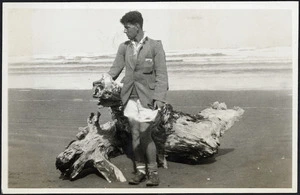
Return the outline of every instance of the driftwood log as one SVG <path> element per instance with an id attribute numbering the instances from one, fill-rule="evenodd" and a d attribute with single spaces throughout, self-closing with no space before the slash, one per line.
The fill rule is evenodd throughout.
<path id="1" fill-rule="evenodd" d="M 101 82 L 93 87 L 93 97 L 98 99 L 98 107 L 110 107 L 112 117 L 112 121 L 100 125 L 99 122 L 100 113 L 92 114 L 87 120 L 88 126 L 79 129 L 79 133 L 76 135 L 77 139 L 71 142 L 62 153 L 59 154 L 56 159 L 56 166 L 64 177 L 75 179 L 80 173 L 86 165 L 95 167 L 105 178 L 108 182 L 117 181 L 125 182 L 126 179 L 120 170 L 108 160 L 110 158 L 120 154 L 126 153 L 130 150 L 131 142 L 131 137 L 127 119 L 123 114 L 123 106 L 120 97 L 120 93 L 122 86 L 113 81 L 107 82 L 107 78 L 102 78 Z M 165 104 L 159 113 L 155 121 L 151 126 L 153 130 L 152 136 L 157 148 L 157 161 L 159 166 L 167 169 L 167 157 L 171 158 L 182 159 L 182 162 L 195 163 L 199 162 L 204 158 L 210 157 L 217 153 L 220 144 L 219 139 L 243 114 L 244 110 L 238 107 L 232 109 L 228 109 L 225 103 L 215 102 L 209 107 L 195 115 L 191 115 L 186 113 L 175 111 L 170 104 Z"/>

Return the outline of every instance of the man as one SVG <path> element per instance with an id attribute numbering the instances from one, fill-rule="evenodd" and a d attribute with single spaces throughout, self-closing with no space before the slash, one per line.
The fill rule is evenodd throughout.
<path id="1" fill-rule="evenodd" d="M 132 136 L 132 142 L 136 172 L 135 176 L 129 180 L 129 184 L 135 185 L 145 180 L 148 173 L 146 186 L 155 186 L 159 185 L 158 169 L 156 161 L 156 147 L 151 136 L 151 128 L 148 128 L 155 119 L 159 109 L 163 106 L 166 101 L 166 96 L 168 88 L 168 79 L 165 55 L 161 41 L 153 40 L 146 36 L 143 30 L 143 19 L 141 13 L 137 11 L 132 11 L 125 14 L 120 21 L 124 26 L 124 32 L 130 40 L 120 44 L 114 63 L 108 73 L 104 77 L 110 76 L 115 80 L 119 75 L 125 66 L 125 76 L 122 81 L 124 84 L 122 88 L 121 95 L 122 101 L 125 106 L 124 111 L 124 115 L 128 118 Z"/>

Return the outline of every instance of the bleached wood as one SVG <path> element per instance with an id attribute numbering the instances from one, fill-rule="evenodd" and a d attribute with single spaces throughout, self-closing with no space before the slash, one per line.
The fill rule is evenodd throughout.
<path id="1" fill-rule="evenodd" d="M 71 143 L 57 158 L 56 165 L 63 175 L 75 178 L 80 173 L 87 162 L 91 162 L 92 166 L 96 168 L 109 182 L 116 181 L 124 182 L 126 180 L 121 171 L 109 161 L 110 157 L 122 152 L 124 148 L 131 144 L 129 140 L 130 132 L 127 119 L 123 114 L 123 106 L 120 98 L 120 94 L 122 86 L 113 81 L 108 82 L 103 78 L 93 87 L 93 97 L 98 99 L 98 107 L 110 107 L 112 115 L 112 121 L 99 126 L 99 122 L 100 112 L 96 115 L 92 114 L 88 119 L 88 127 L 80 128 L 80 132 L 76 135 L 77 140 Z M 177 158 L 187 162 L 199 162 L 204 158 L 210 157 L 217 153 L 220 143 L 219 138 L 243 115 L 244 110 L 238 107 L 232 109 L 228 109 L 225 103 L 214 102 L 211 106 L 207 108 L 195 115 L 192 115 L 174 110 L 170 104 L 165 104 L 156 119 L 151 125 L 153 132 L 153 139 L 157 148 L 157 160 L 159 167 L 168 168 L 166 157 L 168 156 Z"/>

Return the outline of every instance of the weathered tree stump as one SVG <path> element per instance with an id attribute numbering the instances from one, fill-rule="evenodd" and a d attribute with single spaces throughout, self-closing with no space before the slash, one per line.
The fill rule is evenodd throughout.
<path id="1" fill-rule="evenodd" d="M 79 128 L 80 132 L 76 135 L 77 139 L 76 141 L 72 141 L 66 148 L 66 150 L 58 155 L 56 162 L 56 166 L 61 172 L 64 177 L 69 177 L 73 179 L 82 171 L 85 165 L 89 162 L 94 167 L 105 177 L 108 182 L 117 181 L 125 182 L 126 180 L 121 171 L 114 165 L 109 161 L 109 156 L 113 156 L 118 151 L 118 147 L 120 144 L 116 138 L 116 130 L 114 122 L 108 122 L 103 125 L 99 125 L 99 121 L 100 113 L 95 114 L 91 112 L 91 116 L 87 120 L 88 126 L 83 128 Z"/>
<path id="2" fill-rule="evenodd" d="M 93 87 L 93 97 L 98 99 L 98 107 L 110 107 L 112 115 L 112 122 L 108 122 L 102 125 L 98 124 L 100 114 L 92 114 L 88 119 L 88 126 L 80 129 L 81 130 L 77 135 L 77 140 L 73 141 L 67 146 L 65 151 L 59 154 L 56 160 L 56 166 L 64 176 L 73 179 L 80 173 L 87 162 L 96 168 L 109 182 L 116 181 L 126 181 L 121 171 L 109 161 L 109 158 L 121 153 L 130 145 L 130 132 L 127 119 L 123 114 L 123 106 L 120 97 L 121 86 L 113 81 L 107 82 L 107 78 L 102 78 L 101 82 Z M 167 163 L 166 156 L 175 157 L 184 161 L 195 162 L 199 162 L 204 158 L 210 157 L 217 153 L 218 148 L 220 144 L 219 139 L 243 114 L 244 110 L 238 107 L 229 110 L 224 103 L 215 102 L 208 108 L 195 115 L 191 115 L 186 113 L 175 111 L 170 104 L 166 104 L 159 113 L 155 121 L 151 125 L 153 132 L 152 136 L 157 148 L 157 161 L 159 166 L 167 168 Z"/>

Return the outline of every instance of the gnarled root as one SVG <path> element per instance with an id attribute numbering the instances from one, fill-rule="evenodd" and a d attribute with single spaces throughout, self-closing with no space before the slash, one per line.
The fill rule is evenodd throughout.
<path id="1" fill-rule="evenodd" d="M 100 126 L 99 121 L 100 114 L 98 111 L 97 115 L 92 113 L 87 121 L 89 126 L 79 129 L 81 130 L 77 135 L 77 140 L 71 142 L 67 147 L 64 152 L 59 154 L 56 159 L 56 167 L 61 171 L 62 175 L 71 179 L 75 179 L 78 175 L 83 169 L 87 162 L 97 169 L 106 179 L 109 182 L 115 181 L 119 181 L 123 182 L 127 180 L 119 169 L 109 161 L 109 156 L 112 156 L 114 153 L 119 151 L 119 145 L 118 141 L 115 137 L 116 130 L 114 122 L 108 122 L 107 124 Z"/>
<path id="2" fill-rule="evenodd" d="M 69 177 L 72 179 L 76 178 L 88 161 L 94 167 L 105 177 L 108 182 L 117 181 L 126 181 L 125 177 L 119 169 L 109 161 L 109 158 L 124 150 L 121 148 L 128 148 L 130 135 L 128 120 L 123 114 L 123 107 L 120 96 L 121 86 L 113 81 L 109 85 L 103 81 L 93 87 L 93 97 L 99 100 L 98 105 L 102 107 L 110 107 L 112 113 L 113 121 L 99 126 L 99 121 L 100 113 L 93 114 L 87 119 L 88 127 L 80 128 L 80 132 L 76 135 L 77 140 L 71 142 L 64 152 L 60 153 L 56 160 L 56 167 L 61 171 L 62 175 Z M 228 109 L 225 103 L 215 102 L 208 108 L 195 115 L 191 115 L 186 113 L 175 111 L 170 104 L 165 104 L 159 113 L 156 119 L 150 126 L 153 132 L 152 136 L 157 149 L 157 161 L 159 166 L 166 168 L 168 167 L 166 157 L 174 157 L 181 160 L 196 163 L 201 161 L 201 159 L 212 156 L 217 153 L 220 143 L 219 138 L 243 115 L 244 110 L 238 107 L 232 109 Z"/>

